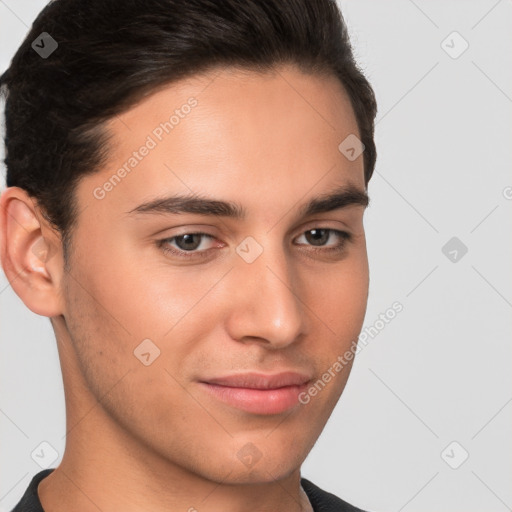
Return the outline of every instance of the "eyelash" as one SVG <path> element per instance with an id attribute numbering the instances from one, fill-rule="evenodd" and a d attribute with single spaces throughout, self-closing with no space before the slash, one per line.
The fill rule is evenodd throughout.
<path id="1" fill-rule="evenodd" d="M 186 259 L 199 258 L 206 258 L 210 256 L 210 249 L 199 251 L 186 251 L 170 247 L 167 243 L 185 235 L 200 235 L 210 239 L 215 239 L 215 237 L 207 233 L 201 232 L 190 232 L 163 239 L 157 241 L 157 246 L 166 254 Z M 341 238 L 341 242 L 334 246 L 325 248 L 313 246 L 311 246 L 314 253 L 340 253 L 345 250 L 346 244 L 352 240 L 352 236 L 349 232 L 328 228 L 317 227 L 307 230 L 300 235 L 316 230 L 323 230 L 335 234 Z"/>

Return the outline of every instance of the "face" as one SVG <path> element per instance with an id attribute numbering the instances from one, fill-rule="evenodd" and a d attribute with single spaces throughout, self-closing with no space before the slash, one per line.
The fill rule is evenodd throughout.
<path id="1" fill-rule="evenodd" d="M 345 194 L 350 188 L 364 193 L 363 156 L 348 159 L 337 146 L 349 136 L 360 134 L 347 96 L 336 79 L 305 75 L 292 67 L 280 67 L 278 73 L 258 74 L 227 69 L 197 76 L 160 90 L 108 124 L 113 144 L 109 163 L 98 173 L 83 178 L 76 191 L 80 213 L 70 256 L 70 272 L 62 275 L 64 329 L 58 335 L 76 362 L 77 374 L 64 373 L 67 381 L 83 379 L 86 392 L 101 402 L 111 426 L 171 464 L 216 481 L 245 482 L 263 482 L 291 474 L 301 465 L 323 428 L 346 384 L 352 362 L 332 368 L 358 337 L 365 315 L 369 278 L 363 219 L 365 207 L 357 194 Z M 334 201 L 321 201 L 336 193 Z M 330 369 L 331 379 L 321 378 Z"/>

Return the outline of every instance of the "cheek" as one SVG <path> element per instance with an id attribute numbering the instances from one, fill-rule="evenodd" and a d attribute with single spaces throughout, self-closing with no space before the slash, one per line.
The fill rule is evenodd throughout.
<path id="1" fill-rule="evenodd" d="M 142 251 L 137 252 L 131 248 L 116 251 L 114 245 L 104 247 L 102 253 L 95 253 L 95 261 L 89 260 L 83 264 L 79 270 L 82 276 L 82 281 L 87 284 L 87 291 L 94 303 L 90 305 L 99 315 L 105 327 L 119 334 L 119 338 L 127 339 L 131 343 L 140 342 L 144 339 L 160 340 L 167 337 L 171 331 L 193 312 L 197 304 L 219 277 L 214 272 L 202 274 L 184 271 L 183 268 L 172 268 L 145 256 Z"/>
<path id="2" fill-rule="evenodd" d="M 70 276 L 66 276 L 65 284 L 67 309 L 65 313 L 66 322 L 77 357 L 77 362 L 89 386 L 96 396 L 100 396 L 117 383 L 128 372 L 143 366 L 134 353 L 135 348 L 146 338 L 153 339 L 158 331 L 149 329 L 157 313 L 144 295 L 144 289 L 140 289 L 139 277 L 124 255 L 114 251 L 114 242 L 110 246 L 102 242 L 97 249 L 89 254 L 75 253 L 71 262 Z M 98 236 L 98 239 L 108 240 L 108 238 Z M 87 247 L 83 242 L 77 247 Z"/>
<path id="3" fill-rule="evenodd" d="M 179 365 L 172 362 L 182 360 L 190 348 L 187 343 L 178 343 L 182 339 L 187 340 L 187 334 L 177 330 L 164 338 L 154 334 L 169 330 L 172 324 L 164 321 L 158 326 L 151 326 L 160 316 L 158 301 L 149 303 L 140 297 L 136 300 L 134 293 L 125 293 L 128 287 L 106 285 L 103 274 L 86 275 L 75 267 L 74 274 L 82 276 L 83 282 L 90 284 L 87 291 L 71 277 L 67 283 L 67 303 L 66 322 L 76 356 L 76 363 L 88 388 L 96 399 L 100 400 L 112 416 L 128 430 L 135 432 L 161 425 L 168 428 L 194 416 L 197 405 L 181 388 L 180 383 L 184 380 Z M 146 345 L 145 351 L 149 351 L 152 362 L 147 366 L 133 352 L 147 337 L 155 342 L 159 355 L 153 359 L 153 348 Z M 176 410 L 181 411 L 178 419 Z"/>
<path id="4" fill-rule="evenodd" d="M 331 272 L 318 276 L 316 283 L 310 282 L 309 289 L 317 292 L 310 294 L 312 307 L 318 318 L 319 322 L 328 328 L 326 332 L 334 336 L 337 345 L 349 343 L 359 335 L 365 317 L 368 297 L 369 279 L 368 264 L 365 252 L 358 257 L 348 260 Z"/>

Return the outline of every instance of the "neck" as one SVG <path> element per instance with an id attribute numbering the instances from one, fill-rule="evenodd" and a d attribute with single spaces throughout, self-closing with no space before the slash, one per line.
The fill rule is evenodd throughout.
<path id="1" fill-rule="evenodd" d="M 296 471 L 286 479 L 252 484 L 230 484 L 212 481 L 190 473 L 185 469 L 176 466 L 127 443 L 122 448 L 109 442 L 110 437 L 102 434 L 85 438 L 80 436 L 81 446 L 71 441 L 60 465 L 40 483 L 38 490 L 39 498 L 45 511 L 62 512 L 72 509 L 76 512 L 116 512 L 120 510 L 127 512 L 159 511 L 216 512 L 235 512 L 288 510 L 294 512 L 312 512 L 309 500 L 300 485 L 300 472 Z M 93 439 L 94 443 L 86 443 L 83 439 Z M 78 432 L 73 435 L 75 441 L 79 439 Z"/>

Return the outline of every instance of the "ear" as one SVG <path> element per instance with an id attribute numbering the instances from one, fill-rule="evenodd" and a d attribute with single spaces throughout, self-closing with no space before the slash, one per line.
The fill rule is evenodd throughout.
<path id="1" fill-rule="evenodd" d="M 30 310 L 39 315 L 51 317 L 63 314 L 60 287 L 63 270 L 63 260 L 61 239 L 58 233 L 53 229 L 42 215 L 37 203 L 28 195 L 26 191 L 18 187 L 8 187 L 2 194 L 0 198 L 0 259 L 3 269 L 12 288 Z"/>

